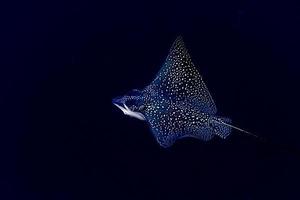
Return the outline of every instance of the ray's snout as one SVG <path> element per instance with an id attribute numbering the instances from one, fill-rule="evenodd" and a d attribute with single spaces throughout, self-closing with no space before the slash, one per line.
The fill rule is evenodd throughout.
<path id="1" fill-rule="evenodd" d="M 125 104 L 124 100 L 122 96 L 119 96 L 112 99 L 113 106 L 114 105 L 118 108 L 125 114 L 126 112 Z"/>
<path id="2" fill-rule="evenodd" d="M 117 97 L 112 99 L 112 103 L 118 108 L 126 115 L 136 118 L 140 120 L 145 120 L 145 118 L 143 114 L 139 112 L 136 112 L 133 108 L 133 107 L 129 105 L 130 106 L 125 105 L 128 103 L 128 98 L 127 100 L 126 96 L 124 97 Z"/>

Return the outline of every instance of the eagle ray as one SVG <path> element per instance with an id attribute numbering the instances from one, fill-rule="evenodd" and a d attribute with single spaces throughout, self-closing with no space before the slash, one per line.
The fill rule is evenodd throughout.
<path id="1" fill-rule="evenodd" d="M 204 82 L 199 72 L 193 63 L 181 36 L 176 38 L 162 67 L 152 82 L 142 90 L 134 89 L 127 94 L 113 99 L 113 104 L 123 111 L 124 114 L 138 119 L 147 121 L 157 142 L 163 147 L 169 147 L 174 144 L 176 140 L 186 137 L 193 137 L 207 142 L 216 136 L 226 139 L 230 134 L 232 128 L 250 135 L 257 137 L 257 136 L 249 132 L 235 126 L 231 125 L 231 118 L 216 116 L 217 109 L 213 99 Z"/>

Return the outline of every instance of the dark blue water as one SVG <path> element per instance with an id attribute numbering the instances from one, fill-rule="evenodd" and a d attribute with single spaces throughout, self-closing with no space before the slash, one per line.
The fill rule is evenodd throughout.
<path id="1" fill-rule="evenodd" d="M 299 199 L 300 157 L 298 98 L 300 71 L 299 6 L 290 1 L 201 1 L 137 2 L 117 1 L 106 2 L 100 1 L 54 1 L 11 2 L 3 6 L 1 49 L 1 126 L 0 150 L 1 154 L 0 199 L 61 200 L 86 199 L 232 199 Z M 235 125 L 266 138 L 262 141 L 236 132 L 227 140 L 215 139 L 207 143 L 192 139 L 183 139 L 168 149 L 163 149 L 156 143 L 146 123 L 125 116 L 111 104 L 111 99 L 134 88 L 144 88 L 154 77 L 164 60 L 173 41 L 181 34 L 192 57 L 215 101 L 220 115 L 231 117 Z"/>

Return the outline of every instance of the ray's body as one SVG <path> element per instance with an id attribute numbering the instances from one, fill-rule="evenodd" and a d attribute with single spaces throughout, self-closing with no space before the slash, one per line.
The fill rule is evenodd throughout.
<path id="1" fill-rule="evenodd" d="M 230 133 L 232 128 L 236 129 L 249 134 L 251 133 L 231 125 L 231 119 L 217 116 L 217 108 L 200 74 L 192 62 L 189 54 L 185 46 L 181 37 L 178 37 L 173 44 L 168 55 L 165 62 L 155 78 L 150 84 L 141 91 L 137 90 L 133 90 L 127 95 L 113 99 L 113 103 L 127 115 L 143 120 L 146 120 L 149 124 L 153 134 L 159 144 L 164 147 L 169 147 L 177 140 L 184 137 L 194 137 L 206 141 L 211 140 L 215 135 L 225 139 Z"/>

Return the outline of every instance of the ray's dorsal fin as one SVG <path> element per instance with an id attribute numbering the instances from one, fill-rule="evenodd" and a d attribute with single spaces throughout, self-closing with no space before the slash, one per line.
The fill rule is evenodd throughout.
<path id="1" fill-rule="evenodd" d="M 187 50 L 181 36 L 178 36 L 174 42 L 171 47 L 168 55 L 161 69 L 154 80 L 151 85 L 158 90 L 160 95 L 166 96 L 174 101 L 186 101 L 195 105 L 199 107 L 200 111 L 212 114 L 215 114 L 217 111 L 215 104 L 200 74 L 196 67 L 195 67 Z"/>

